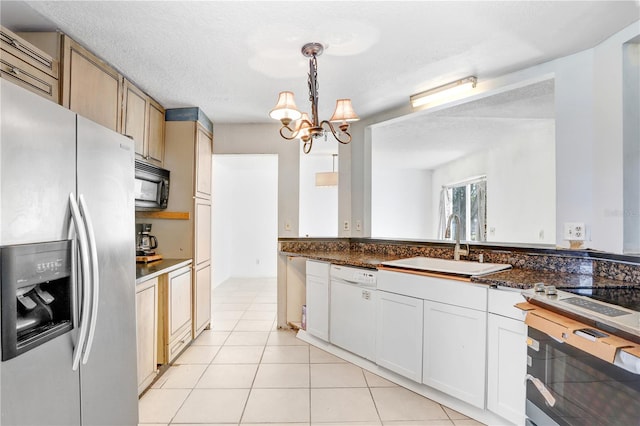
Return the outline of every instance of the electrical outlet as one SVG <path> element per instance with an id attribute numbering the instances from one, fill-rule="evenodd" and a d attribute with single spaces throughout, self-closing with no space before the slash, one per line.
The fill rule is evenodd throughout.
<path id="1" fill-rule="evenodd" d="M 569 223 L 564 223 L 564 240 L 575 241 L 584 241 L 586 238 L 585 232 L 586 228 L 584 223 L 574 222 Z"/>
<path id="2" fill-rule="evenodd" d="M 361 231 L 362 229 L 362 225 L 360 220 L 356 220 L 355 225 L 356 232 L 357 231 Z"/>
<path id="3" fill-rule="evenodd" d="M 350 225 L 348 220 L 345 220 L 343 224 L 343 230 L 345 231 L 349 231 L 350 229 Z"/>

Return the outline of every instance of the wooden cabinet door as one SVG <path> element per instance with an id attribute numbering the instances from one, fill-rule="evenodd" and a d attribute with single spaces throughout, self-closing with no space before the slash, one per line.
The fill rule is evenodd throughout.
<path id="1" fill-rule="evenodd" d="M 485 396 L 486 323 L 486 311 L 482 311 L 425 300 L 424 302 L 423 383 L 484 410 Z"/>
<path id="2" fill-rule="evenodd" d="M 212 136 L 204 130 L 201 126 L 197 126 L 196 149 L 196 179 L 195 196 L 200 198 L 211 199 L 211 194 L 212 150 Z"/>
<path id="3" fill-rule="evenodd" d="M 378 290 L 377 319 L 376 359 L 379 365 L 417 382 L 421 382 L 422 376 L 422 346 L 423 324 L 423 300 Z"/>
<path id="4" fill-rule="evenodd" d="M 153 380 L 157 373 L 157 347 L 158 299 L 158 278 L 139 284 L 136 288 L 136 319 L 137 341 L 137 360 L 138 394 L 140 395 Z"/>
<path id="5" fill-rule="evenodd" d="M 64 40 L 62 95 L 62 105 L 87 118 L 115 131 L 120 132 L 121 124 L 121 104 L 123 81 L 122 76 L 116 71 L 70 38 L 65 35 Z"/>
<path id="6" fill-rule="evenodd" d="M 177 337 L 187 324 L 190 329 L 191 321 L 191 303 L 192 299 L 191 286 L 191 269 L 187 267 L 179 270 L 174 273 L 169 273 L 168 291 L 169 297 L 168 304 L 169 340 L 170 342 Z"/>
<path id="7" fill-rule="evenodd" d="M 160 166 L 163 164 L 164 156 L 164 148 L 165 144 L 164 135 L 165 123 L 164 116 L 165 112 L 161 105 L 149 98 L 148 109 L 148 123 L 146 157 L 146 161 L 153 163 Z"/>
<path id="8" fill-rule="evenodd" d="M 211 205 L 209 201 L 196 199 L 195 204 L 194 242 L 194 249 L 195 253 L 194 260 L 195 265 L 200 265 L 211 260 Z"/>
<path id="9" fill-rule="evenodd" d="M 144 159 L 146 154 L 145 146 L 146 134 L 146 120 L 148 105 L 147 96 L 126 80 L 124 92 L 124 109 L 123 113 L 124 117 L 123 124 L 122 133 L 133 138 L 135 145 L 135 149 L 136 157 Z"/>
<path id="10" fill-rule="evenodd" d="M 210 323 L 211 313 L 211 264 L 206 264 L 208 265 L 195 270 L 194 277 L 194 319 L 193 336 L 194 340 Z"/>

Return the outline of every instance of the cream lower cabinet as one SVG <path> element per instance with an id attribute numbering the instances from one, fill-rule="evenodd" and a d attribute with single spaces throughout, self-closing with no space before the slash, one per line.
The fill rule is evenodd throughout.
<path id="1" fill-rule="evenodd" d="M 157 341 L 158 317 L 158 279 L 155 278 L 136 285 L 136 320 L 137 342 L 137 372 L 138 394 L 140 395 L 151 383 L 155 378 L 158 372 Z"/>
<path id="2" fill-rule="evenodd" d="M 194 291 L 193 302 L 193 314 L 194 318 L 193 323 L 193 334 L 194 338 L 209 326 L 211 318 L 211 264 L 206 265 L 201 267 L 197 267 L 194 274 L 195 280 L 193 287 Z"/>
<path id="3" fill-rule="evenodd" d="M 162 356 L 161 363 L 171 363 L 188 345 L 192 339 L 191 329 L 192 319 L 192 290 L 191 267 L 187 266 L 161 276 L 160 280 L 161 310 L 163 317 L 163 328 L 159 330 L 158 351 Z"/>

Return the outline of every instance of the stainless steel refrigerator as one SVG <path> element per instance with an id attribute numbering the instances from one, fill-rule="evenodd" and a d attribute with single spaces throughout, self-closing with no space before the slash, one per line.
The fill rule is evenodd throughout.
<path id="1" fill-rule="evenodd" d="M 136 425 L 138 418 L 136 361 L 134 223 L 134 148 L 131 140 L 2 79 L 0 88 L 1 106 L 0 171 L 0 271 L 2 278 L 2 348 L 3 360 L 0 364 L 0 408 L 2 425 Z M 41 321 L 39 331 L 50 336 L 43 342 L 35 343 L 34 331 L 16 339 L 16 330 Z M 68 316 L 58 315 L 58 324 L 50 319 L 67 309 Z M 5 356 L 5 349 L 12 345 L 15 353 Z M 44 260 L 29 262 L 30 256 L 40 256 Z M 69 297 L 62 295 L 68 289 Z M 58 308 L 65 304 L 70 308 Z"/>

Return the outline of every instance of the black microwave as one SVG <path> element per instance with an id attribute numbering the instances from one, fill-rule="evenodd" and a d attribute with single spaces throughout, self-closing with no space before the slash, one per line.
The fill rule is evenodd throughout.
<path id="1" fill-rule="evenodd" d="M 139 211 L 150 211 L 167 209 L 168 204 L 170 175 L 170 171 L 141 161 L 135 160 L 135 209 Z"/>

